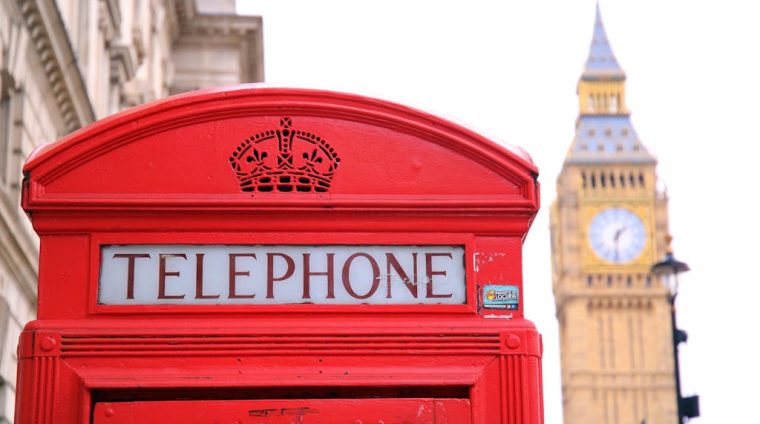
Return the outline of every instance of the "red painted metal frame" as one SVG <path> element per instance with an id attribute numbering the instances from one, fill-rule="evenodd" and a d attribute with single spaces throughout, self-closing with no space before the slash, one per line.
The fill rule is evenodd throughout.
<path id="1" fill-rule="evenodd" d="M 28 325 L 20 338 L 17 423 L 89 423 L 96 403 L 146 400 L 152 394 L 164 401 L 246 399 L 263 390 L 317 393 L 316 389 L 382 390 L 384 397 L 442 398 L 453 392 L 466 393 L 473 423 L 542 423 L 540 341 L 537 331 L 523 316 L 521 244 L 538 209 L 537 170 L 525 154 L 503 148 L 454 124 L 398 105 L 351 95 L 307 90 L 265 89 L 246 86 L 177 96 L 107 118 L 33 154 L 25 166 L 23 203 L 41 240 L 38 319 Z M 100 246 L 110 244 L 201 244 L 384 245 L 447 244 L 465 246 L 467 305 L 217 305 L 106 306 L 97 304 Z M 283 123 L 283 117 L 329 141 L 342 160 L 326 193 L 243 193 L 229 164 L 230 154 L 245 138 Z M 486 284 L 518 285 L 521 297 L 519 310 L 483 310 L 479 288 Z"/>
<path id="2" fill-rule="evenodd" d="M 271 424 L 316 424 L 321 423 L 342 424 L 356 424 L 359 416 L 358 422 L 376 423 L 439 424 L 465 424 L 471 422 L 469 402 L 465 399 L 447 399 L 356 399 L 326 400 L 320 399 L 306 400 L 262 400 L 140 402 L 124 402 L 102 403 L 96 406 L 94 414 L 94 424 L 162 424 L 174 422 L 180 422 L 184 424 L 206 424 L 212 422 Z"/>

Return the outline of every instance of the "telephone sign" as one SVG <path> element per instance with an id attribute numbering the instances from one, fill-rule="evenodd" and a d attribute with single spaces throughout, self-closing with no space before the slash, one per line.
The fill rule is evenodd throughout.
<path id="1" fill-rule="evenodd" d="M 466 303 L 465 290 L 464 246 L 259 246 L 237 245 L 112 245 L 102 247 L 98 301 L 104 305 L 177 304 L 197 305 L 206 304 L 294 304 L 298 303 L 333 304 L 460 304 Z"/>

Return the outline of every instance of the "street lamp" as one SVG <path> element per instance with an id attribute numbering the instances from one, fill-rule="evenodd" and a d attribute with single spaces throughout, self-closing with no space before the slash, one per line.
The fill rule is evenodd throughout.
<path id="1" fill-rule="evenodd" d="M 651 272 L 656 275 L 662 277 L 668 290 L 668 299 L 670 304 L 672 331 L 675 375 L 677 407 L 678 417 L 678 423 L 682 424 L 685 418 L 693 418 L 699 416 L 699 399 L 697 395 L 684 398 L 681 394 L 680 375 L 678 348 L 679 344 L 687 341 L 687 333 L 677 328 L 676 321 L 676 310 L 675 303 L 679 287 L 678 274 L 691 270 L 687 264 L 675 259 L 671 245 L 672 240 L 672 236 L 668 235 L 666 238 L 667 247 L 665 259 L 654 264 L 651 268 Z"/>

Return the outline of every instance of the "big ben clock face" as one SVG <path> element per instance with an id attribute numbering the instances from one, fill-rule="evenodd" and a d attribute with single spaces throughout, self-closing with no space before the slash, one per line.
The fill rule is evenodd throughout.
<path id="1" fill-rule="evenodd" d="M 594 252 L 601 258 L 609 262 L 620 264 L 629 262 L 639 257 L 644 249 L 646 242 L 646 231 L 642 220 L 633 212 L 624 208 L 608 208 L 598 213 L 591 222 L 588 235 L 590 244 Z"/>

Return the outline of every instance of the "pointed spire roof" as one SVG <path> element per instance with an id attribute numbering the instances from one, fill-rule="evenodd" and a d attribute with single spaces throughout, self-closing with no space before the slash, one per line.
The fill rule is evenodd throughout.
<path id="1" fill-rule="evenodd" d="M 648 151 L 639 138 L 628 115 L 586 115 L 579 118 L 576 124 L 575 136 L 566 157 L 565 162 L 570 163 L 602 164 L 609 163 L 657 163 L 653 155 Z"/>
<path id="2" fill-rule="evenodd" d="M 625 78 L 625 74 L 616 59 L 608 40 L 602 19 L 599 5 L 597 2 L 593 36 L 588 56 L 582 76 L 582 79 L 588 79 L 610 78 L 614 79 Z"/>
<path id="3" fill-rule="evenodd" d="M 597 2 L 594 32 L 588 58 L 579 85 L 579 98 L 583 97 L 581 105 L 584 100 L 590 102 L 591 106 L 582 106 L 576 125 L 575 136 L 564 163 L 597 164 L 623 163 L 656 164 L 656 158 L 648 151 L 639 138 L 631 122 L 630 115 L 625 106 L 625 74 L 616 59 L 609 44 L 601 17 L 600 9 Z M 594 107 L 595 102 L 600 106 Z"/>

